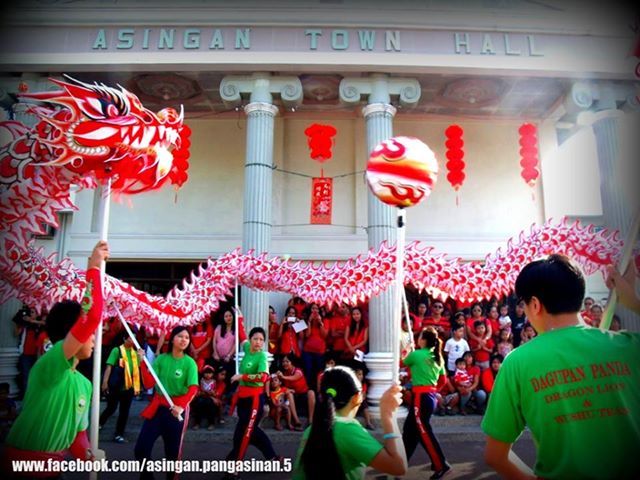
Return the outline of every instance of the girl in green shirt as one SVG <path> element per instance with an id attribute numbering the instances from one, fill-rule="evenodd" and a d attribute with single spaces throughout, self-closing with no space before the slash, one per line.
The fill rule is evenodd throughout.
<path id="1" fill-rule="evenodd" d="M 422 444 L 431 460 L 434 472 L 430 479 L 440 479 L 451 470 L 451 466 L 447 463 L 443 452 L 430 424 L 430 419 L 437 405 L 436 394 L 446 381 L 446 377 L 442 352 L 442 342 L 434 327 L 428 327 L 420 333 L 418 340 L 419 350 L 410 351 L 403 360 L 404 365 L 410 368 L 412 383 L 412 406 L 403 428 L 403 442 L 409 459 L 413 453 L 418 443 Z"/>
<path id="2" fill-rule="evenodd" d="M 384 446 L 380 444 L 355 418 L 356 413 L 363 400 L 361 385 L 352 369 L 344 367 L 335 367 L 326 370 L 323 375 L 312 425 L 304 432 L 301 446 L 298 452 L 293 479 L 347 479 L 352 480 L 363 479 L 367 465 L 371 466 L 380 472 L 396 476 L 405 475 L 407 468 L 407 461 L 394 414 L 400 403 L 400 386 L 392 385 L 381 397 L 379 406 L 383 431 Z"/>

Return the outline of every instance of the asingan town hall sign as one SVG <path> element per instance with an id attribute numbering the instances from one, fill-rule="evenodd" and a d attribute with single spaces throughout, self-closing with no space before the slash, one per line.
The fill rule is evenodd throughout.
<path id="1" fill-rule="evenodd" d="M 509 33 L 457 32 L 357 29 L 293 28 L 225 28 L 139 27 L 113 29 L 101 28 L 96 31 L 91 48 L 96 51 L 105 50 L 151 50 L 155 51 L 180 50 L 252 50 L 263 51 L 268 50 L 381 52 L 430 53 L 437 49 L 435 53 L 526 56 L 535 57 L 545 56 L 533 34 Z"/>

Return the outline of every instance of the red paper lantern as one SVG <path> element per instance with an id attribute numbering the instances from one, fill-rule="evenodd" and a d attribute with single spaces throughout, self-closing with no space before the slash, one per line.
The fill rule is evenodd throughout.
<path id="1" fill-rule="evenodd" d="M 457 192 L 462 185 L 466 177 L 464 170 L 466 165 L 463 160 L 464 154 L 463 146 L 464 142 L 462 138 L 463 134 L 463 129 L 458 125 L 451 125 L 444 131 L 447 138 L 445 145 L 447 149 L 446 156 L 448 160 L 446 167 L 448 171 L 447 179 L 454 189 Z"/>
<path id="2" fill-rule="evenodd" d="M 521 176 L 530 187 L 535 186 L 536 179 L 539 177 L 539 172 L 537 168 L 538 164 L 537 131 L 537 127 L 530 123 L 524 123 L 519 129 L 520 139 L 519 143 L 521 147 L 520 152 L 521 159 L 520 164 L 522 167 Z"/>
<path id="3" fill-rule="evenodd" d="M 333 156 L 331 150 L 333 146 L 334 142 L 333 138 L 337 132 L 336 128 L 330 125 L 313 124 L 303 131 L 308 138 L 308 145 L 311 150 L 310 157 L 314 160 L 322 163 L 330 159 Z"/>

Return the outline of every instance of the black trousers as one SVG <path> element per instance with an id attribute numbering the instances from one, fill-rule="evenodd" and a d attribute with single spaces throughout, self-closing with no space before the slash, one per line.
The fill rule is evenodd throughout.
<path id="1" fill-rule="evenodd" d="M 149 460 L 156 440 L 161 436 L 164 442 L 165 458 L 169 460 L 177 460 L 181 458 L 181 453 L 182 441 L 185 429 L 188 424 L 189 414 L 189 407 L 183 413 L 184 421 L 180 421 L 175 418 L 167 407 L 160 406 L 153 418 L 145 420 L 138 437 L 134 450 L 135 459 L 140 461 L 145 458 Z M 142 472 L 140 478 L 143 479 L 154 479 L 152 472 Z M 167 479 L 171 480 L 175 478 L 175 472 L 167 472 Z"/>
<path id="2" fill-rule="evenodd" d="M 434 411 L 437 404 L 435 393 L 413 393 L 413 402 L 403 428 L 403 441 L 408 461 L 410 459 L 416 448 L 419 442 L 421 444 L 429 456 L 435 470 L 439 471 L 444 468 L 446 460 L 443 452 L 430 424 L 430 419 Z"/>
<path id="3" fill-rule="evenodd" d="M 119 411 L 116 425 L 115 436 L 124 436 L 125 430 L 129 415 L 130 408 L 134 397 L 134 389 L 126 389 L 128 390 L 110 391 L 107 397 L 107 404 L 105 409 L 100 416 L 99 423 L 102 427 L 111 416 L 115 412 L 119 404 Z"/>
<path id="4" fill-rule="evenodd" d="M 265 399 L 265 393 L 251 397 L 239 398 L 237 402 L 238 423 L 237 423 L 233 439 L 233 448 L 226 458 L 228 460 L 242 460 L 250 443 L 260 450 L 266 459 L 274 459 L 276 454 L 268 436 L 260 429 L 258 425 L 262 416 Z"/>

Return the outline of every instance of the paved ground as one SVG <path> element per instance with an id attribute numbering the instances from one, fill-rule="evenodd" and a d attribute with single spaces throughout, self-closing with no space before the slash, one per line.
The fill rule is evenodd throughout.
<path id="1" fill-rule="evenodd" d="M 432 424 L 448 459 L 455 469 L 446 479 L 498 479 L 496 475 L 490 472 L 481 458 L 484 446 L 484 436 L 480 430 L 481 416 L 469 415 L 470 416 L 434 417 Z M 228 423 L 211 431 L 201 429 L 197 431 L 189 430 L 186 436 L 183 451 L 183 459 L 206 460 L 223 459 L 231 448 L 231 441 L 235 419 L 231 419 Z M 112 441 L 115 415 L 100 433 L 101 448 L 105 450 L 108 459 L 133 459 L 133 449 L 141 421 L 135 414 L 140 411 L 143 402 L 134 402 L 128 432 L 129 443 L 117 444 Z M 280 455 L 294 459 L 296 454 L 301 433 L 285 431 L 279 432 L 274 430 L 270 421 L 264 421 L 263 426 Z M 410 479 L 428 478 L 430 474 L 428 456 L 419 446 L 416 452 L 410 461 L 410 471 L 405 478 Z M 529 435 L 525 433 L 513 448 L 527 464 L 532 465 L 535 457 L 535 447 Z M 254 479 L 277 480 L 290 478 L 290 474 L 260 473 L 262 474 L 243 474 L 241 479 Z M 99 474 L 99 480 L 119 480 L 136 477 L 132 474 Z M 199 474 L 185 473 L 180 477 L 187 480 L 201 478 L 222 478 L 221 474 Z M 154 459 L 162 458 L 163 451 L 162 440 L 157 441 L 154 451 Z M 65 478 L 77 480 L 88 478 L 86 474 L 67 474 Z M 250 447 L 247 458 L 263 458 L 258 451 Z M 370 471 L 367 476 L 368 479 L 378 478 L 377 473 Z M 163 474 L 156 474 L 157 479 L 165 478 Z M 379 436 L 383 432 L 377 431 L 373 433 Z"/>

